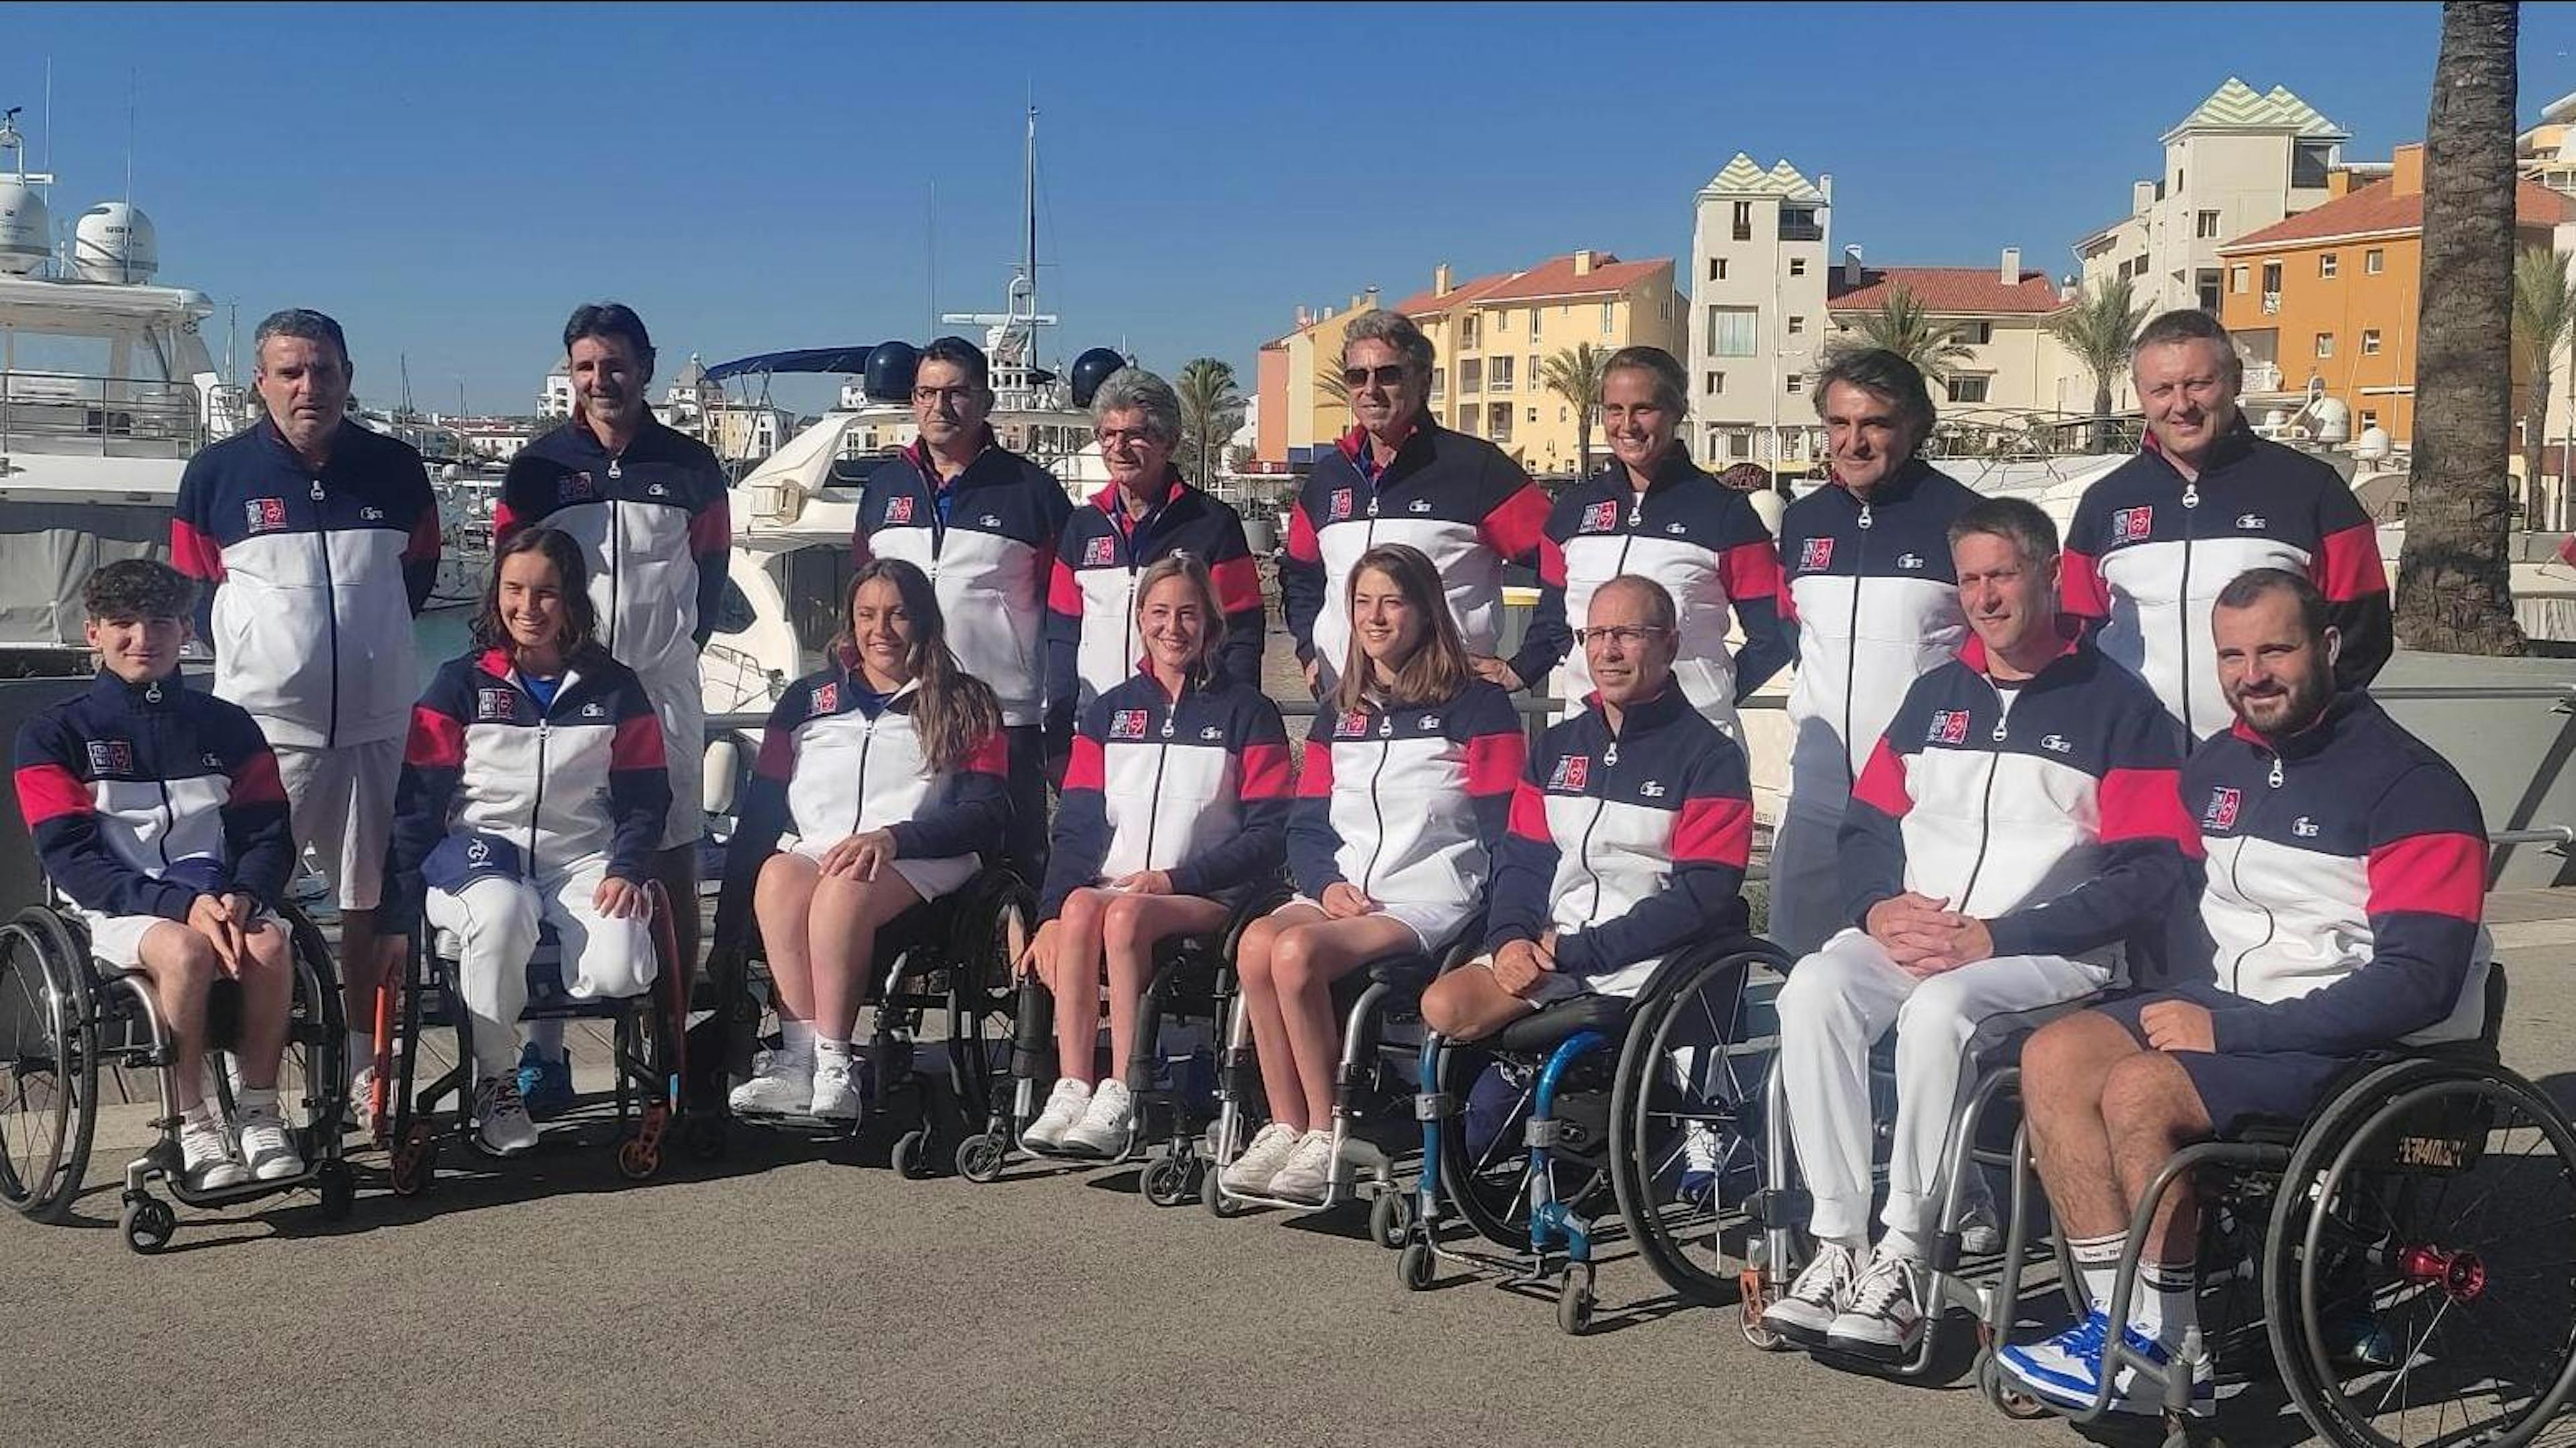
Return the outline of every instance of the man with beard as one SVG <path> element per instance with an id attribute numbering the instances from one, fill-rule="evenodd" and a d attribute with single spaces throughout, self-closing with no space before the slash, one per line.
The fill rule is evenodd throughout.
<path id="1" fill-rule="evenodd" d="M 2259 1120 L 2300 1120 L 2362 1053 L 2394 1044 L 2473 1038 L 2481 1028 L 2490 942 L 2481 924 L 2486 841 L 2479 805 L 2458 772 L 2361 693 L 2337 693 L 2340 640 L 2326 595 L 2302 573 L 2264 567 L 2239 575 L 2218 593 L 2211 623 L 2219 687 L 2237 722 L 2205 743 L 2184 767 L 2182 804 L 2196 819 L 2208 867 L 2196 909 L 2175 912 L 2175 965 L 2207 964 L 2213 978 L 2068 1016 L 2039 1031 L 2023 1050 L 2021 1088 L 2038 1167 L 2092 1311 L 2065 1334 L 2001 1351 L 2000 1365 L 2025 1389 L 2060 1406 L 2089 1407 L 2101 1375 L 2109 1294 L 2133 1209 L 2158 1171 L 2180 1148 Z M 2142 1249 L 2125 1341 L 2152 1362 L 2167 1362 L 2193 1324 L 2198 1205 L 2186 1184 L 2164 1193 Z M 2162 1404 L 2124 1377 L 2114 1384 L 2113 1407 L 2153 1414 Z"/>

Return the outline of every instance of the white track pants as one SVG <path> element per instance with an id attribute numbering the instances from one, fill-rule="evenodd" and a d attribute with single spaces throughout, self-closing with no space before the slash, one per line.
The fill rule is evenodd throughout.
<path id="1" fill-rule="evenodd" d="M 456 894 L 433 888 L 426 892 L 426 913 L 431 924 L 458 937 L 459 990 L 469 1016 L 477 1080 L 514 1070 L 518 1046 L 517 1023 L 528 997 L 527 966 L 537 944 L 541 922 L 555 927 L 564 988 L 577 999 L 620 999 L 643 993 L 656 980 L 657 962 L 647 918 L 612 919 L 601 916 L 591 903 L 606 870 L 597 863 L 530 882 L 494 876 L 473 880 Z"/>
<path id="2" fill-rule="evenodd" d="M 1838 839 L 1841 816 L 1840 789 L 1815 791 L 1832 796 L 1833 802 L 1800 809 L 1799 800 L 1810 796 L 1803 783 L 1783 809 L 1773 840 L 1768 865 L 1769 904 L 1768 937 L 1791 956 L 1802 957 L 1817 950 L 1838 930 L 1846 927 Z"/>
<path id="3" fill-rule="evenodd" d="M 1778 998 L 1780 1061 L 1795 1155 L 1814 1204 L 1810 1231 L 1827 1239 L 1864 1238 L 1871 1195 L 1872 1106 L 1867 1061 L 1872 1044 L 1892 1026 L 1897 1030 L 1895 1062 L 1897 1108 L 1883 1225 L 1921 1237 L 1933 1231 L 1952 1125 L 1976 1082 L 1962 1069 L 1974 1052 L 2023 1024 L 2045 1019 L 2064 1003 L 2106 987 L 2110 967 L 2053 956 L 1995 957 L 1920 980 L 1899 969 L 1879 943 L 1857 929 L 1846 929 L 1796 964 Z"/>

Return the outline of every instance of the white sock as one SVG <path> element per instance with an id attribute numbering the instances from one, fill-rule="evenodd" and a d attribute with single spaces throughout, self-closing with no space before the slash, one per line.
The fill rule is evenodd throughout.
<path id="1" fill-rule="evenodd" d="M 1927 1258 L 1919 1239 L 1911 1232 L 1890 1229 L 1885 1232 L 1877 1246 L 1878 1256 L 1899 1258 L 1920 1266 Z"/>
<path id="2" fill-rule="evenodd" d="M 528 1024 L 528 1043 L 535 1045 L 541 1057 L 548 1060 L 561 1060 L 564 1054 L 565 1021 L 559 1019 L 542 1019 Z"/>
<path id="3" fill-rule="evenodd" d="M 2107 1311 L 2116 1276 L 2118 1262 L 2125 1244 L 2125 1234 L 2114 1233 L 2106 1236 L 2069 1240 L 2069 1254 L 2075 1266 L 2088 1308 Z"/>
<path id="4" fill-rule="evenodd" d="M 2178 1348 L 2183 1333 L 2196 1324 L 2196 1300 L 2192 1264 L 2167 1264 L 2141 1263 L 2130 1316 L 2141 1335 L 2163 1344 L 2169 1351 Z"/>
<path id="5" fill-rule="evenodd" d="M 835 1040 L 818 1037 L 812 1041 L 815 1063 L 818 1070 L 827 1065 L 836 1065 L 845 1072 L 853 1069 L 854 1053 L 852 1044 L 848 1039 Z"/>
<path id="6" fill-rule="evenodd" d="M 236 1105 L 239 1112 L 245 1116 L 263 1111 L 274 1113 L 278 1105 L 278 1092 L 274 1087 L 266 1089 L 243 1087 L 236 1097 Z"/>
<path id="7" fill-rule="evenodd" d="M 1841 1247 L 1857 1259 L 1865 1261 L 1871 1248 L 1865 1232 L 1845 1235 L 1819 1237 L 1820 1244 Z"/>

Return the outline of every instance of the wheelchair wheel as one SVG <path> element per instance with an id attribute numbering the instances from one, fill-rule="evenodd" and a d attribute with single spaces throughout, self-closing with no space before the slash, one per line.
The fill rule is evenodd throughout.
<path id="1" fill-rule="evenodd" d="M 0 1200 L 35 1221 L 61 1221 L 81 1189 L 95 1125 L 95 1056 L 86 954 L 57 914 L 34 907 L 0 927 Z"/>
<path id="2" fill-rule="evenodd" d="M 1461 1108 L 1441 1134 L 1440 1190 L 1478 1235 L 1511 1253 L 1530 1251 L 1527 1125 L 1535 1102 L 1538 1068 L 1534 1063 L 1496 1055 L 1475 1044 L 1447 1042 L 1439 1054 L 1437 1090 Z M 1605 1167 L 1561 1151 L 1553 1159 L 1552 1197 L 1581 1212 L 1605 1186 Z M 1597 1088 L 1569 1082 L 1557 1095 L 1560 1115 L 1577 1110 L 1583 1093 Z M 1577 1073 L 1593 1070 L 1589 1062 L 1576 1066 Z"/>
<path id="3" fill-rule="evenodd" d="M 978 1113 L 997 1098 L 994 1092 L 1005 1083 L 1018 1012 L 1019 989 L 1011 970 L 1034 931 L 1035 897 L 1028 887 L 1007 871 L 994 870 L 978 878 L 975 898 L 962 902 L 956 914 L 958 935 L 951 946 L 947 976 L 946 1023 L 950 1084 L 962 1109 Z"/>
<path id="4" fill-rule="evenodd" d="M 2473 1442 L 2515 1445 L 2532 1441 L 2576 1392 L 2576 1133 L 2554 1105 L 2510 1071 L 2416 1059 L 2381 1069 L 2335 1098 L 2303 1134 L 2282 1182 L 2265 1245 L 2264 1298 L 2273 1353 L 2294 1404 L 2327 1440 L 2344 1446 Z M 2352 1352 L 2356 1325 L 2387 1351 Z"/>
<path id="5" fill-rule="evenodd" d="M 1647 1263 L 1664 1283 L 1687 1301 L 1706 1305 L 1735 1300 L 1740 1284 L 1725 1234 L 1742 1228 L 1743 1201 L 1758 1184 L 1758 1119 L 1767 1049 L 1746 1049 L 1750 1011 L 1746 991 L 1751 970 L 1771 957 L 1748 949 L 1691 968 L 1675 987 L 1641 1004 L 1623 1045 L 1614 1091 L 1610 1168 L 1623 1219 Z"/>

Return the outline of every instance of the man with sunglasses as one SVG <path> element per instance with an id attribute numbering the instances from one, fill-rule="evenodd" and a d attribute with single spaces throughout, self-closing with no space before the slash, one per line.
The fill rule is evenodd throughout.
<path id="1" fill-rule="evenodd" d="M 1047 853 L 1046 760 L 1069 751 L 1070 709 L 1060 711 L 1065 735 L 1046 739 L 1044 631 L 1051 574 L 1072 506 L 1060 481 L 1035 462 L 1001 447 L 987 421 L 995 401 L 988 362 L 980 347 L 952 335 L 932 341 L 920 355 L 910 399 L 919 437 L 871 473 L 862 492 L 853 544 L 854 567 L 880 556 L 917 564 L 933 580 L 951 646 L 963 669 L 995 690 L 1003 712 L 1013 818 L 1005 843 L 1005 861 L 1028 882 L 1043 880 Z"/>
<path id="2" fill-rule="evenodd" d="M 1479 674 L 1513 689 L 1528 684 L 1495 654 L 1500 629 L 1502 573 L 1506 563 L 1535 567 L 1550 505 L 1522 468 L 1492 444 L 1439 426 L 1426 410 L 1434 359 L 1430 341 L 1411 320 L 1394 311 L 1369 311 L 1358 315 L 1345 331 L 1342 360 L 1355 425 L 1314 467 L 1294 505 L 1280 578 L 1283 612 L 1311 689 L 1320 696 L 1331 688 L 1348 640 L 1347 594 L 1349 574 L 1360 555 L 1379 543 L 1408 543 L 1431 559 L 1444 582 L 1447 599 Z"/>

